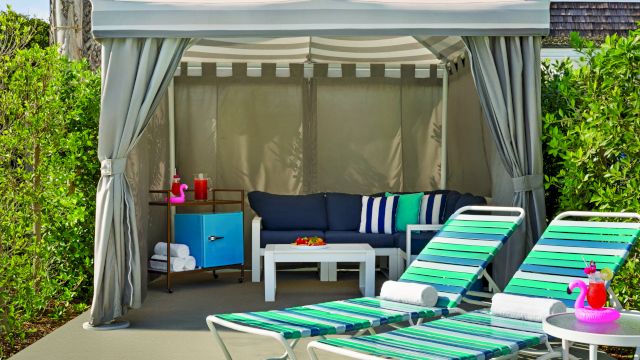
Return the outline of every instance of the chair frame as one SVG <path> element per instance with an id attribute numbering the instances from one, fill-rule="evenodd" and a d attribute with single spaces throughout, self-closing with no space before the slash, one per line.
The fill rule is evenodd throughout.
<path id="1" fill-rule="evenodd" d="M 215 326 L 216 324 L 229 329 L 251 334 L 269 337 L 280 343 L 284 349 L 284 353 L 279 357 L 272 359 L 286 359 L 295 360 L 296 358 L 293 348 L 298 344 L 299 339 L 288 340 L 280 333 L 234 323 L 220 318 L 215 315 L 211 315 L 206 318 L 207 325 L 219 346 L 221 348 L 226 360 L 233 360 L 229 351 Z M 481 206 L 467 206 L 459 209 L 450 217 L 453 218 L 466 211 L 501 212 L 518 214 L 518 226 L 522 223 L 524 216 L 524 209 L 513 207 Z M 499 292 L 499 288 L 495 284 L 484 268 L 478 277 L 479 279 L 483 277 L 487 278 L 490 284 L 490 288 Z M 373 327 L 368 328 L 359 330 L 352 336 L 359 336 L 367 332 L 371 334 L 376 334 Z M 466 312 L 458 307 L 448 309 L 448 314 L 453 315 Z M 466 302 L 483 305 L 486 303 L 469 299 L 463 296 L 461 300 Z M 410 326 L 422 324 L 423 319 L 421 318 L 414 322 L 411 318 L 408 321 Z M 477 296 L 491 297 L 490 294 L 471 292 L 466 293 L 470 295 Z M 255 219 L 252 226 L 260 226 L 260 221 Z M 323 339 L 326 336 L 317 336 Z"/>
<path id="2" fill-rule="evenodd" d="M 312 360 L 319 360 L 316 351 L 321 350 L 359 360 L 385 360 L 386 358 L 370 355 L 347 349 L 334 346 L 315 341 L 308 344 L 307 349 L 309 356 Z M 597 218 L 613 218 L 634 219 L 640 221 L 640 214 L 636 213 L 608 212 L 580 211 L 568 211 L 560 214 L 555 217 L 552 222 L 570 217 Z M 554 349 L 551 345 L 548 336 L 543 342 L 546 347 L 547 351 L 538 356 L 536 360 L 544 360 L 559 357 L 567 356 L 570 360 L 579 360 L 575 356 L 568 354 L 564 354 L 563 350 Z M 607 292 L 609 295 L 609 299 L 614 307 L 619 310 L 622 310 L 622 306 L 619 300 L 607 282 Z M 531 349 L 523 349 L 514 353 L 498 357 L 495 359 L 505 359 L 516 358 L 520 352 L 533 354 Z M 640 347 L 637 347 L 633 360 L 640 360 Z M 563 348 L 568 349 L 572 344 L 563 339 Z M 609 224 L 605 222 L 598 222 L 600 223 Z"/>

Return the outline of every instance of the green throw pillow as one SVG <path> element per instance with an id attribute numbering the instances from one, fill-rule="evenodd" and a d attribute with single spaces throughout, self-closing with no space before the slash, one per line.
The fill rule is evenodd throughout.
<path id="1" fill-rule="evenodd" d="M 411 194 L 407 194 L 399 195 L 399 200 L 396 215 L 396 231 L 406 231 L 408 224 L 419 224 L 419 216 L 422 197 L 425 195 L 422 193 L 413 193 Z M 384 196 L 392 196 L 392 193 L 386 192 Z"/>

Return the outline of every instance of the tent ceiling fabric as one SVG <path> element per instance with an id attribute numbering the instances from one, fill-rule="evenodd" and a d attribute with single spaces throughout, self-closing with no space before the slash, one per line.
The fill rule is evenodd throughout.
<path id="1" fill-rule="evenodd" d="M 338 0 L 110 0 L 92 0 L 93 10 L 93 31 L 96 38 L 131 37 L 175 37 L 196 38 L 238 36 L 288 37 L 293 36 L 368 36 L 450 35 L 465 36 L 479 35 L 506 36 L 529 35 L 547 35 L 549 28 L 549 0 Z"/>
<path id="2" fill-rule="evenodd" d="M 465 46 L 460 37 L 450 36 L 425 36 L 419 37 L 401 36 L 399 37 L 299 37 L 277 38 L 207 38 L 199 40 L 185 52 L 182 61 L 204 63 L 223 62 L 270 63 L 355 63 L 378 64 L 436 64 L 442 62 L 455 61 L 464 54 Z"/>

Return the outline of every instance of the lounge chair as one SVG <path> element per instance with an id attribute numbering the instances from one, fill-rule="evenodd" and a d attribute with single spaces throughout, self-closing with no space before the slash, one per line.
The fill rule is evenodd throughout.
<path id="1" fill-rule="evenodd" d="M 216 329 L 216 325 L 243 332 L 271 337 L 279 341 L 286 351 L 281 358 L 295 359 L 293 348 L 301 338 L 353 332 L 360 335 L 367 331 L 375 333 L 372 328 L 382 325 L 407 321 L 411 324 L 420 323 L 423 319 L 461 312 L 457 307 L 472 285 L 480 278 L 487 277 L 492 291 L 500 291 L 485 270 L 495 255 L 523 220 L 524 212 L 521 208 L 504 207 L 466 206 L 455 212 L 423 250 L 418 257 L 403 274 L 399 281 L 429 284 L 437 288 L 439 297 L 436 306 L 430 308 L 366 297 L 270 311 L 211 315 L 205 320 L 227 360 L 232 358 Z"/>
<path id="2" fill-rule="evenodd" d="M 493 315 L 487 310 L 480 310 L 448 318 L 442 319 L 381 334 L 350 339 L 334 338 L 311 342 L 307 347 L 312 360 L 317 360 L 316 349 L 347 356 L 356 359 L 486 359 L 494 357 L 515 356 L 520 350 L 542 344 L 546 344 L 548 352 L 542 358 L 559 355 L 549 344 L 547 335 L 542 332 L 542 323 L 514 319 Z M 585 266 L 583 259 L 596 261 L 599 267 L 609 267 L 615 272 L 621 267 L 640 234 L 640 214 L 627 213 L 565 212 L 555 218 L 526 258 L 518 271 L 505 288 L 505 293 L 542 298 L 554 298 L 562 301 L 571 309 L 574 305 L 577 294 L 567 294 L 567 283 L 576 278 L 585 278 L 583 270 Z M 623 218 L 637 220 L 633 222 L 569 221 L 567 217 L 595 218 Z M 621 308 L 620 303 L 609 288 L 610 299 L 613 306 Z"/>

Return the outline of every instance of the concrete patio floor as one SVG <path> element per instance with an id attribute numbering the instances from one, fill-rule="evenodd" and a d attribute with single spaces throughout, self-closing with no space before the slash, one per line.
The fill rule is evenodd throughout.
<path id="1" fill-rule="evenodd" d="M 237 273 L 224 273 L 215 281 L 209 272 L 177 277 L 172 295 L 164 291 L 162 278 L 150 285 L 147 298 L 141 309 L 129 312 L 127 319 L 132 323 L 129 329 L 106 332 L 82 330 L 82 323 L 88 320 L 89 312 L 84 313 L 11 358 L 17 360 L 62 359 L 67 360 L 174 359 L 202 360 L 225 359 L 209 333 L 204 320 L 207 314 L 233 312 L 266 310 L 348 298 L 360 296 L 357 286 L 358 277 L 356 272 L 340 272 L 338 282 L 320 282 L 315 272 L 278 272 L 278 290 L 275 303 L 264 303 L 263 283 L 237 282 Z M 230 331 L 222 331 L 222 335 L 235 359 L 262 359 L 282 354 L 280 346 L 272 339 Z M 306 346 L 308 339 L 298 345 L 296 353 L 300 359 L 307 359 Z M 587 353 L 581 348 L 571 352 L 581 358 L 588 358 Z M 377 272 L 377 294 L 385 277 Z M 322 360 L 343 358 L 320 352 Z M 601 353 L 598 359 L 611 359 L 605 354 Z"/>

